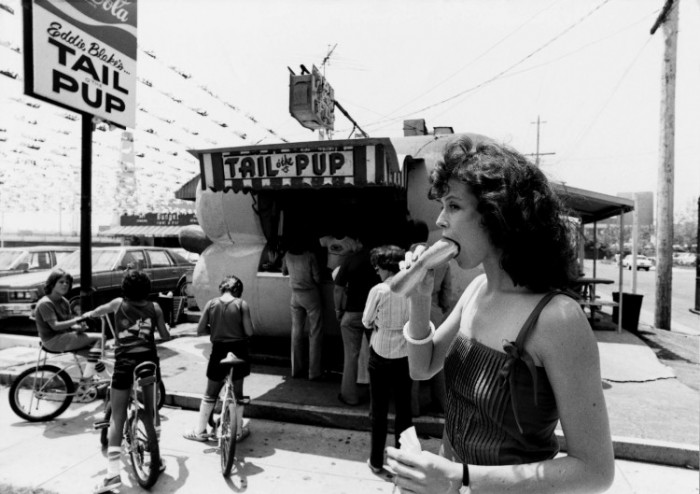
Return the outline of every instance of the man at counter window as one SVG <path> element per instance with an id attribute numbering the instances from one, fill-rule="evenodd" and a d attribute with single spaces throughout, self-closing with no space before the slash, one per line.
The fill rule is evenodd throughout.
<path id="1" fill-rule="evenodd" d="M 304 237 L 295 236 L 291 241 L 283 261 L 283 274 L 289 274 L 289 283 L 292 291 L 290 305 L 292 322 L 291 351 L 292 377 L 301 377 L 307 368 L 305 348 L 306 344 L 304 330 L 308 319 L 308 380 L 322 379 L 322 343 L 323 339 L 322 322 L 322 300 L 319 285 L 321 281 L 320 269 L 315 254 L 310 251 Z"/>
<path id="2" fill-rule="evenodd" d="M 340 323 L 344 352 L 343 374 L 341 384 L 341 391 L 337 398 L 343 403 L 351 406 L 358 405 L 361 401 L 357 384 L 358 370 L 358 359 L 362 345 L 362 338 L 366 336 L 366 330 L 362 322 L 362 316 L 369 292 L 373 286 L 381 281 L 371 263 L 368 251 L 364 247 L 348 257 L 339 268 L 334 281 L 335 285 L 334 296 L 338 316 Z M 342 301 L 344 293 L 344 307 Z"/>

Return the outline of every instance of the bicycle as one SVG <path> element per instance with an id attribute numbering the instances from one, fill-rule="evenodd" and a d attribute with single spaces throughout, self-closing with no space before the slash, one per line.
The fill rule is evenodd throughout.
<path id="1" fill-rule="evenodd" d="M 147 386 L 152 386 L 153 404 L 156 398 L 157 366 L 154 362 L 147 361 L 139 364 L 134 368 L 133 373 L 134 378 L 127 405 L 127 413 L 122 436 L 122 446 L 129 454 L 131 468 L 138 483 L 143 488 L 148 489 L 154 485 L 161 471 L 160 466 L 161 462 L 157 447 L 158 439 L 154 427 L 146 427 L 147 422 L 154 424 L 156 410 L 154 406 L 153 415 L 149 417 L 143 403 L 139 398 L 139 393 L 144 393 Z M 109 427 L 109 420 L 94 423 L 94 428 L 105 430 Z"/>
<path id="2" fill-rule="evenodd" d="M 103 420 L 95 422 L 94 428 L 100 431 L 100 442 L 102 447 L 107 447 L 108 443 L 108 428 L 111 418 L 111 408 L 110 391 L 108 387 L 106 391 L 103 407 Z M 166 392 L 162 379 L 157 379 L 156 396 L 156 409 L 160 410 L 163 406 L 165 402 Z M 112 334 L 114 329 L 108 315 L 103 315 L 101 316 L 103 332 L 105 327 L 108 327 Z M 137 395 L 137 399 L 140 400 L 140 396 Z M 101 424 L 107 424 L 103 427 Z"/>
<path id="3" fill-rule="evenodd" d="M 242 422 L 242 417 L 238 417 L 238 406 L 250 404 L 250 399 L 247 395 L 237 399 L 234 394 L 234 374 L 247 376 L 250 372 L 250 364 L 240 359 L 233 354 L 229 352 L 226 358 L 222 359 L 220 363 L 230 367 L 224 384 L 220 416 L 214 420 L 214 413 L 210 418 L 209 423 L 214 429 L 219 446 L 222 474 L 226 477 L 230 476 L 235 459 L 239 420 Z"/>
<path id="4" fill-rule="evenodd" d="M 40 341 L 36 364 L 19 374 L 10 387 L 9 400 L 11 408 L 19 417 L 30 422 L 48 421 L 62 414 L 70 405 L 74 399 L 82 403 L 88 403 L 94 401 L 101 392 L 109 387 L 111 378 L 101 379 L 84 378 L 84 365 L 81 361 L 87 358 L 77 353 L 85 350 L 65 352 L 57 352 L 47 349 Z M 74 361 L 62 367 L 46 363 L 49 354 L 72 354 Z M 100 355 L 97 360 L 109 366 L 108 373 L 113 367 L 113 358 L 108 358 L 105 346 L 105 326 L 102 327 Z M 79 376 L 76 390 L 76 384 L 71 376 L 77 372 Z"/>

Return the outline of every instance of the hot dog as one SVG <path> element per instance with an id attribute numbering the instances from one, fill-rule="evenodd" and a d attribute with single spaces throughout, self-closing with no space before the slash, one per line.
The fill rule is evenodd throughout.
<path id="1" fill-rule="evenodd" d="M 394 276 L 390 282 L 390 288 L 393 292 L 404 295 L 412 291 L 418 283 L 420 283 L 427 270 L 434 269 L 458 255 L 459 251 L 459 245 L 450 239 L 443 238 L 432 245 L 426 250 L 420 256 L 408 269 L 400 271 Z"/>

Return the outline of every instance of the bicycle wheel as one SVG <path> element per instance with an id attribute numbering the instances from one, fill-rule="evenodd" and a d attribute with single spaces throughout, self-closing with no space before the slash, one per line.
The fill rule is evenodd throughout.
<path id="1" fill-rule="evenodd" d="M 157 439 L 155 432 L 149 433 L 145 423 L 146 418 L 144 410 L 133 413 L 128 417 L 128 435 L 127 440 L 132 470 L 136 478 L 139 485 L 143 488 L 147 489 L 154 485 L 159 475 L 159 468 L 160 460 L 157 450 Z"/>
<path id="2" fill-rule="evenodd" d="M 226 477 L 230 475 L 235 460 L 237 428 L 236 409 L 235 400 L 228 398 L 223 401 L 220 422 L 220 451 L 222 474 Z"/>
<path id="3" fill-rule="evenodd" d="M 12 383 L 9 393 L 9 400 L 11 408 L 17 415 L 25 420 L 32 422 L 46 421 L 55 418 L 65 411 L 72 402 L 74 394 L 74 384 L 66 372 L 53 365 L 42 365 L 25 370 Z"/>

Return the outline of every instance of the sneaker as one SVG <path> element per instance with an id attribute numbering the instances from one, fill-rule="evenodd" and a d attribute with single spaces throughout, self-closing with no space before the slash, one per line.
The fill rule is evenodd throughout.
<path id="1" fill-rule="evenodd" d="M 204 432 L 197 432 L 193 430 L 183 433 L 183 437 L 187 439 L 200 442 L 204 442 L 208 441 L 210 437 L 208 433 Z"/>
<path id="2" fill-rule="evenodd" d="M 99 494 L 109 492 L 119 488 L 122 485 L 120 475 L 115 476 L 110 478 L 104 478 L 102 482 L 96 486 L 93 490 L 93 494 Z"/>

